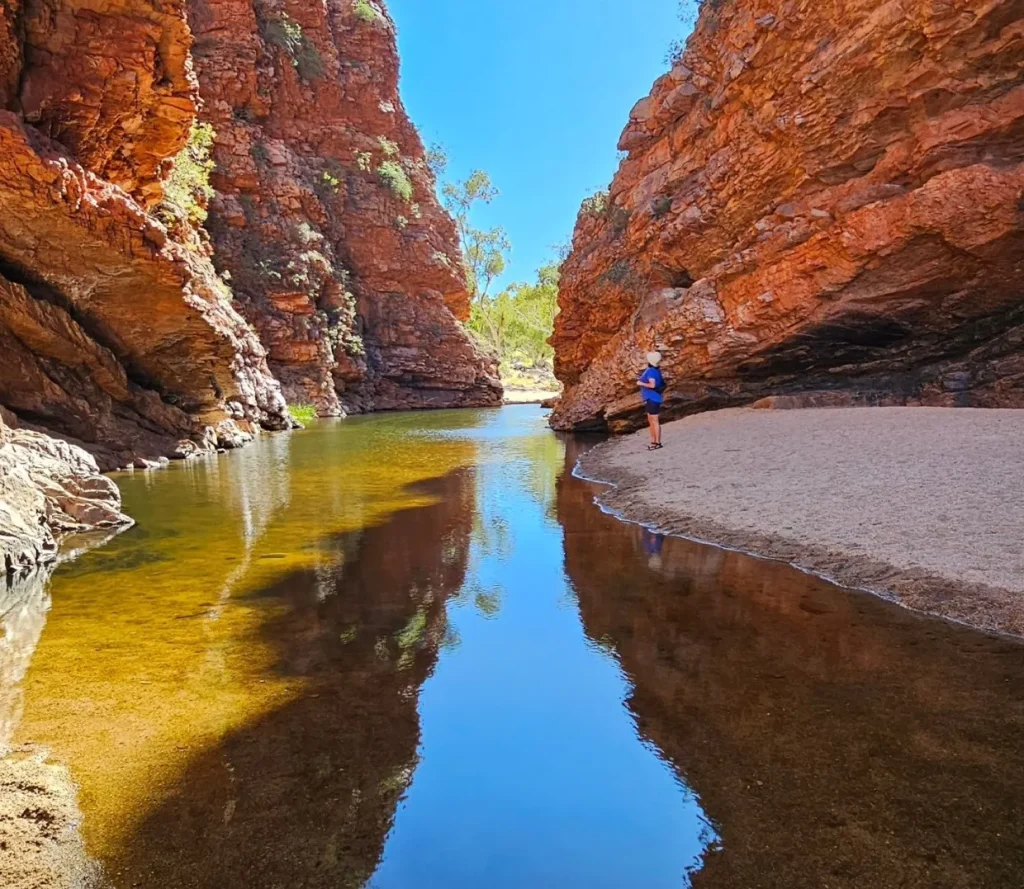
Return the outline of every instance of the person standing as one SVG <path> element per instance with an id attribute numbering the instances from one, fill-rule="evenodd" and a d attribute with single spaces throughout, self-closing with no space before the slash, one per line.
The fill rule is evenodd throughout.
<path id="1" fill-rule="evenodd" d="M 638 381 L 644 402 L 650 430 L 651 443 L 648 447 L 649 451 L 662 449 L 660 415 L 663 402 L 663 393 L 665 389 L 665 384 L 663 376 L 659 368 L 662 360 L 661 352 L 653 351 L 647 353 L 646 358 L 648 365 L 641 375 Z"/>

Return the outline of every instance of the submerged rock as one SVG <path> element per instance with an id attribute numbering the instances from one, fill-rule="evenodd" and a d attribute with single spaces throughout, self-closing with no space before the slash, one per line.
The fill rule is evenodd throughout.
<path id="1" fill-rule="evenodd" d="M 619 146 L 627 152 L 606 199 L 589 201 L 578 218 L 572 253 L 564 268 L 554 337 L 556 373 L 567 387 L 552 420 L 556 428 L 633 427 L 643 419 L 634 381 L 645 351 L 655 346 L 665 353 L 669 416 L 784 394 L 817 403 L 874 403 L 1024 407 L 1024 301 L 1019 283 L 1024 264 L 1024 85 L 1021 66 L 1024 26 L 1014 1 L 932 3 L 856 0 L 833 4 L 741 0 L 706 4 L 685 54 L 632 112 Z"/>

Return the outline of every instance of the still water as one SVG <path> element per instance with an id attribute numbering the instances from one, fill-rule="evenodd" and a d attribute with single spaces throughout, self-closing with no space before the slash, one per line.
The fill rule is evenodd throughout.
<path id="1" fill-rule="evenodd" d="M 757 887 L 893 887 L 966 889 L 1024 886 L 1024 646 L 916 617 L 865 595 L 847 593 L 785 566 L 651 534 L 602 513 L 592 501 L 599 489 L 570 475 L 583 443 L 554 437 L 536 407 L 385 416 L 322 424 L 213 460 L 118 479 L 137 527 L 57 571 L 8 689 L 14 743 L 44 745 L 77 781 L 85 845 L 112 889 L 343 887 L 374 889 Z"/>

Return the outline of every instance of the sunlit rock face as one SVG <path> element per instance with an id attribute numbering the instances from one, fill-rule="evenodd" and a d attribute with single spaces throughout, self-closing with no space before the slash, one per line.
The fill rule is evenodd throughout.
<path id="1" fill-rule="evenodd" d="M 832 3 L 707 0 L 685 55 L 633 109 L 619 145 L 626 154 L 607 197 L 582 211 L 563 275 L 555 332 L 556 372 L 567 388 L 552 421 L 557 428 L 633 427 L 641 416 L 634 382 L 644 351 L 657 346 L 665 353 L 669 413 L 678 414 L 781 395 L 781 405 L 874 403 L 1024 407 L 1024 303 L 1019 282 L 1024 259 L 1024 219 L 1020 202 L 1024 180 L 1024 21 L 1014 0 L 954 0 L 948 3 L 848 0 Z"/>
<path id="2" fill-rule="evenodd" d="M 239 307 L 262 336 L 273 368 L 291 402 L 314 404 L 322 414 L 379 409 L 492 405 L 502 400 L 494 363 L 480 354 L 459 322 L 468 318 L 469 300 L 454 223 L 438 203 L 423 146 L 400 101 L 395 27 L 383 3 L 334 0 L 321 4 L 266 0 L 190 0 L 189 15 L 195 38 L 194 54 L 203 104 L 202 119 L 215 127 L 216 192 L 209 221 L 218 267 L 229 272 Z"/>
<path id="3" fill-rule="evenodd" d="M 494 363 L 480 354 L 459 322 L 468 314 L 468 299 L 453 222 L 437 203 L 422 144 L 398 100 L 394 25 L 381 5 L 342 0 L 317 8 L 302 4 L 130 0 L 119 4 L 49 0 L 29 6 L 8 1 L 0 13 L 0 406 L 92 452 L 103 470 L 240 446 L 260 431 L 289 427 L 281 383 L 293 401 L 315 404 L 322 412 L 496 404 L 502 398 Z M 170 174 L 198 119 L 216 125 L 211 233 L 170 219 L 161 204 Z"/>
<path id="4" fill-rule="evenodd" d="M 189 52 L 191 41 L 183 3 L 81 4 L 57 0 L 23 7 L 6 4 L 0 22 L 0 340 L 5 346 L 0 377 L 0 405 L 93 451 L 103 468 L 233 446 L 250 439 L 260 427 L 286 427 L 285 402 L 256 335 L 232 306 L 230 291 L 219 278 L 199 237 L 177 242 L 153 212 L 174 157 L 185 145 L 195 116 L 197 94 Z"/>
<path id="5" fill-rule="evenodd" d="M 31 430 L 11 428 L 12 418 L 0 408 L 0 584 L 7 577 L 18 575 L 55 560 L 60 537 L 70 533 L 127 526 L 131 522 L 121 511 L 121 498 L 117 487 L 111 479 L 101 475 L 93 458 L 80 448 Z"/>

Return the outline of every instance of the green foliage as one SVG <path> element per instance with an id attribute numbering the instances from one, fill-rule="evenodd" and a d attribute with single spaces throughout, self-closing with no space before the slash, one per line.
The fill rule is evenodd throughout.
<path id="1" fill-rule="evenodd" d="M 694 30 L 700 15 L 701 9 L 707 0 L 680 0 L 678 12 L 679 17 L 685 28 L 687 36 Z M 687 38 L 678 38 L 671 42 L 665 56 L 665 63 L 670 67 L 679 63 L 685 54 Z M 712 2 L 712 6 L 716 5 Z"/>
<path id="2" fill-rule="evenodd" d="M 184 215 L 190 223 L 199 226 L 207 219 L 207 203 L 215 194 L 209 183 L 210 175 L 215 168 L 211 155 L 216 135 L 212 125 L 193 123 L 186 146 L 175 157 L 172 173 L 165 184 L 163 203 L 172 215 L 176 212 Z"/>
<path id="3" fill-rule="evenodd" d="M 261 143 L 253 143 L 250 147 L 250 154 L 254 161 L 260 164 L 267 164 L 269 160 L 269 156 L 266 147 Z"/>
<path id="4" fill-rule="evenodd" d="M 656 218 L 664 216 L 671 209 L 673 201 L 672 197 L 667 195 L 661 195 L 653 199 L 651 206 L 652 215 Z"/>
<path id="5" fill-rule="evenodd" d="M 279 13 L 265 23 L 264 30 L 264 37 L 267 42 L 281 49 L 294 56 L 301 47 L 304 37 L 302 26 L 285 13 Z"/>
<path id="6" fill-rule="evenodd" d="M 395 160 L 386 160 L 380 164 L 377 171 L 379 176 L 390 189 L 395 196 L 407 202 L 412 200 L 414 193 L 413 185 L 404 168 Z"/>
<path id="7" fill-rule="evenodd" d="M 398 157 L 400 153 L 399 145 L 391 140 L 381 135 L 378 139 L 379 146 L 386 158 L 393 159 Z"/>
<path id="8" fill-rule="evenodd" d="M 312 405 L 289 405 L 288 409 L 292 419 L 304 425 L 315 422 L 318 418 L 317 409 Z"/>
<path id="9" fill-rule="evenodd" d="M 308 41 L 304 41 L 302 48 L 297 52 L 294 58 L 294 64 L 301 78 L 308 82 L 321 78 L 324 74 L 324 69 L 321 57 L 315 45 Z"/>
<path id="10" fill-rule="evenodd" d="M 440 179 L 446 170 L 449 162 L 447 154 L 443 147 L 439 144 L 435 143 L 427 150 L 425 159 L 427 166 L 434 175 L 435 179 Z"/>
<path id="11" fill-rule="evenodd" d="M 323 76 L 323 65 L 317 47 L 305 36 L 301 25 L 282 11 L 263 23 L 263 37 L 267 43 L 277 47 L 287 53 L 300 76 L 303 80 L 310 81 Z"/>
<path id="12" fill-rule="evenodd" d="M 549 368 L 553 358 L 553 349 L 547 342 L 553 328 L 554 318 L 558 310 L 558 292 L 559 268 L 552 263 L 540 269 L 535 284 L 515 284 L 493 297 L 483 297 L 473 301 L 468 329 L 500 359 L 504 376 L 508 374 L 517 366 L 525 368 Z"/>
<path id="13" fill-rule="evenodd" d="M 361 152 L 357 154 L 357 165 L 360 171 L 365 172 L 369 172 L 372 167 L 372 156 L 371 152 Z"/>
<path id="14" fill-rule="evenodd" d="M 609 194 L 607 190 L 601 190 L 584 200 L 581 205 L 580 214 L 591 216 L 599 216 L 604 214 L 608 208 L 609 204 Z"/>
<path id="15" fill-rule="evenodd" d="M 374 23 L 383 20 L 383 16 L 377 7 L 369 0 L 354 0 L 353 7 L 353 12 L 357 19 L 365 23 Z"/>
<path id="16" fill-rule="evenodd" d="M 303 245 L 308 246 L 317 243 L 322 240 L 322 237 L 315 227 L 305 220 L 296 226 L 296 235 L 298 239 Z"/>
<path id="17" fill-rule="evenodd" d="M 491 203 L 499 194 L 486 172 L 477 169 L 463 182 L 445 183 L 442 189 L 442 198 L 445 206 L 454 218 L 461 239 L 471 294 L 475 298 L 486 297 L 494 280 L 504 273 L 511 245 L 504 230 L 500 227 L 484 230 L 473 227 L 468 219 L 472 210 L 479 203 Z"/>
<path id="18" fill-rule="evenodd" d="M 328 171 L 324 171 L 321 176 L 321 180 L 334 194 L 338 194 L 340 190 L 341 184 L 340 178 Z"/>

